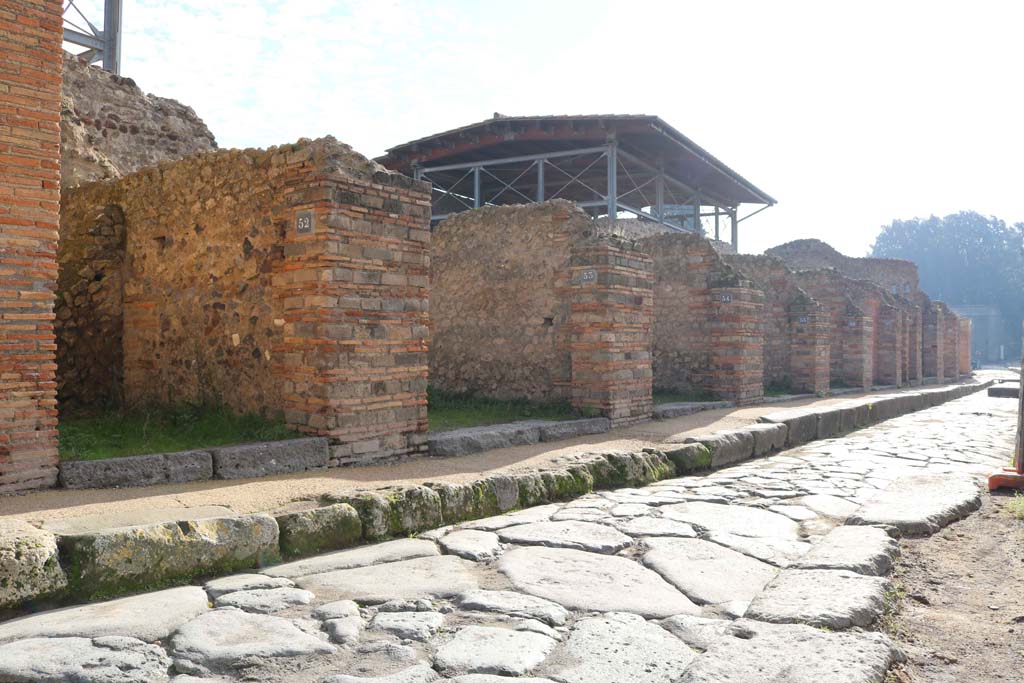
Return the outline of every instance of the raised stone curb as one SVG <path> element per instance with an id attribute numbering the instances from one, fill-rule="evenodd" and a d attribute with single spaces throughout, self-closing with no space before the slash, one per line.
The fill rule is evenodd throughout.
<path id="1" fill-rule="evenodd" d="M 556 422 L 540 426 L 540 442 L 551 442 L 589 435 L 605 433 L 611 430 L 611 423 L 610 419 L 602 417 Z"/>
<path id="2" fill-rule="evenodd" d="M 213 457 L 210 451 L 194 450 L 171 453 L 162 453 L 100 460 L 62 461 L 59 465 L 59 481 L 62 486 L 69 489 L 131 487 L 205 480 L 213 478 Z"/>
<path id="3" fill-rule="evenodd" d="M 229 479 L 248 478 L 326 468 L 329 460 L 329 450 L 327 438 L 314 437 L 281 441 L 236 445 L 212 449 L 214 470 L 214 476 L 219 479 Z"/>
<path id="4" fill-rule="evenodd" d="M 358 543 L 362 537 L 362 525 L 358 512 L 350 504 L 341 503 L 324 507 L 279 514 L 275 518 L 278 523 L 281 554 L 286 557 L 315 554 L 325 551 L 349 547 Z"/>
<path id="5" fill-rule="evenodd" d="M 59 592 L 67 586 L 67 579 L 59 563 L 56 535 L 16 520 L 0 520 L 0 608 L 14 606 L 26 599 Z"/>
<path id="6" fill-rule="evenodd" d="M 707 402 L 684 402 L 670 403 L 655 405 L 652 412 L 652 418 L 658 420 L 666 420 L 710 410 L 733 407 L 735 404 L 730 401 L 711 401 Z"/>
<path id="7" fill-rule="evenodd" d="M 1004 398 L 1020 398 L 1020 384 L 1003 383 L 990 387 L 988 390 L 988 396 Z"/>

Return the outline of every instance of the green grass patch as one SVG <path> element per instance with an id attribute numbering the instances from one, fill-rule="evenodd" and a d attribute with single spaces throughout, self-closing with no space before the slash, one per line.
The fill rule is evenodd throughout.
<path id="1" fill-rule="evenodd" d="M 719 399 L 711 392 L 705 389 L 693 388 L 686 390 L 659 388 L 654 388 L 653 393 L 653 404 L 658 405 L 669 403 L 706 402 L 715 401 Z"/>
<path id="2" fill-rule="evenodd" d="M 467 394 L 458 394 L 440 391 L 432 388 L 428 390 L 428 414 L 430 431 L 438 432 L 461 428 L 536 419 L 547 420 L 565 420 L 597 416 L 597 412 L 577 411 L 567 401 L 551 402 L 538 402 L 521 399 L 502 400 Z"/>
<path id="3" fill-rule="evenodd" d="M 1024 520 L 1024 495 L 1018 492 L 1007 502 L 1006 507 L 1007 511 L 1015 518 L 1019 520 Z"/>
<path id="4" fill-rule="evenodd" d="M 773 382 L 764 385 L 764 396 L 778 396 L 793 395 L 801 392 L 795 391 L 790 383 L 778 382 Z"/>
<path id="5" fill-rule="evenodd" d="M 91 460 L 213 447 L 248 442 L 283 440 L 303 436 L 285 427 L 282 423 L 251 414 L 238 415 L 225 407 L 195 406 L 187 405 L 136 412 L 112 411 L 96 415 L 62 417 L 59 426 L 59 455 L 62 460 Z"/>

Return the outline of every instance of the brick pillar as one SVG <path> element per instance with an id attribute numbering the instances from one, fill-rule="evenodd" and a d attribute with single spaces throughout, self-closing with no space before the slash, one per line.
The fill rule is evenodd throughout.
<path id="1" fill-rule="evenodd" d="M 934 302 L 929 302 L 923 313 L 922 336 L 922 372 L 924 378 L 935 378 L 935 381 L 941 383 L 943 379 L 943 361 L 944 357 L 943 340 L 943 310 Z"/>
<path id="2" fill-rule="evenodd" d="M 380 173 L 373 183 L 327 177 L 307 177 L 293 189 L 289 206 L 280 216 L 285 228 L 284 258 L 276 273 L 274 296 L 281 304 L 284 341 L 281 349 L 275 349 L 275 374 L 281 381 L 287 423 L 305 432 L 331 438 L 332 466 L 426 452 L 426 403 L 428 339 L 429 185 L 405 177 Z"/>
<path id="3" fill-rule="evenodd" d="M 915 306 L 907 312 L 906 320 L 907 324 L 905 329 L 906 343 L 908 350 L 908 371 L 905 379 L 908 384 L 919 385 L 922 379 L 922 311 L 920 306 Z"/>
<path id="4" fill-rule="evenodd" d="M 959 366 L 961 374 L 970 374 L 972 370 L 971 362 L 972 352 L 972 322 L 970 318 L 962 317 L 959 320 L 960 325 L 959 340 Z"/>
<path id="5" fill-rule="evenodd" d="M 902 385 L 902 319 L 901 310 L 884 304 L 880 307 L 878 319 L 879 327 L 876 334 L 877 342 L 875 350 L 875 375 L 876 383 L 880 385 Z"/>
<path id="6" fill-rule="evenodd" d="M 842 320 L 842 363 L 841 368 L 843 381 L 851 387 L 861 387 L 865 391 L 869 391 L 873 383 L 873 364 L 872 341 L 874 337 L 874 330 L 872 318 L 863 314 L 859 309 L 849 306 Z"/>
<path id="7" fill-rule="evenodd" d="M 0 61 L 0 493 L 54 486 L 57 474 L 57 421 L 53 314 L 57 269 L 56 251 L 58 235 L 62 9 L 60 0 L 0 0 L 0 43 L 4 55 Z"/>
<path id="8" fill-rule="evenodd" d="M 795 390 L 819 394 L 827 394 L 830 384 L 830 335 L 828 314 L 821 310 L 821 306 L 811 300 L 795 301 L 789 306 L 790 354 L 790 376 L 792 385 Z"/>
<path id="9" fill-rule="evenodd" d="M 653 308 L 653 261 L 639 249 L 612 237 L 604 236 L 574 244 L 571 260 L 571 276 L 565 293 L 570 303 L 569 345 L 571 358 L 571 399 L 574 407 L 596 409 L 618 426 L 649 419 L 653 406 L 651 355 Z"/>
<path id="10" fill-rule="evenodd" d="M 764 339 L 760 321 L 764 305 L 764 296 L 761 291 L 748 286 L 741 282 L 731 282 L 709 288 L 711 307 L 709 325 L 709 338 L 712 375 L 708 384 L 709 389 L 718 396 L 742 404 L 755 402 L 763 398 L 764 388 L 763 355 Z"/>
<path id="11" fill-rule="evenodd" d="M 956 382 L 959 374 L 959 320 L 957 316 L 949 311 L 944 314 L 942 331 L 943 337 L 943 376 L 946 382 Z"/>

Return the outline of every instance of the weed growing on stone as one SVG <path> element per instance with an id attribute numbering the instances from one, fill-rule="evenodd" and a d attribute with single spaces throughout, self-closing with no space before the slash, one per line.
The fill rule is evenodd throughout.
<path id="1" fill-rule="evenodd" d="M 181 405 L 134 412 L 113 410 L 96 415 L 62 418 L 59 428 L 59 455 L 62 460 L 92 460 L 154 453 L 179 451 L 249 442 L 281 440 L 302 436 L 285 427 L 282 420 L 272 420 L 253 414 L 236 414 L 224 406 Z"/>
<path id="2" fill-rule="evenodd" d="M 1019 520 L 1024 520 L 1024 496 L 1018 491 L 1007 503 L 1005 507 L 1010 514 L 1015 518 Z"/>

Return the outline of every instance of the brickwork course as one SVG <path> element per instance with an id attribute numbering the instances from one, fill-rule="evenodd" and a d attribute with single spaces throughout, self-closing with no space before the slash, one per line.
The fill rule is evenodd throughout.
<path id="1" fill-rule="evenodd" d="M 445 391 L 501 398 L 524 398 L 541 401 L 567 400 L 579 409 L 595 409 L 619 425 L 649 417 L 651 406 L 651 358 L 649 342 L 652 312 L 652 263 L 633 241 L 603 232 L 582 210 L 562 199 L 532 205 L 483 208 L 458 214 L 437 225 L 432 241 L 430 378 L 434 387 Z"/>
<path id="2" fill-rule="evenodd" d="M 57 476 L 55 371 L 53 317 L 54 285 L 57 273 L 56 249 L 58 232 L 61 65 L 61 4 L 55 0 L 3 0 L 0 4 L 0 30 L 5 53 L 0 65 L 0 494 L 52 485 Z"/>
<path id="3" fill-rule="evenodd" d="M 263 150 L 217 151 L 163 164 L 114 180 L 69 189 L 63 194 L 60 296 L 61 393 L 71 403 L 123 397 L 130 406 L 188 401 L 225 404 L 236 410 L 283 416 L 289 425 L 306 433 L 331 437 L 334 464 L 424 451 L 429 243 L 427 185 L 387 171 L 330 138 Z"/>

